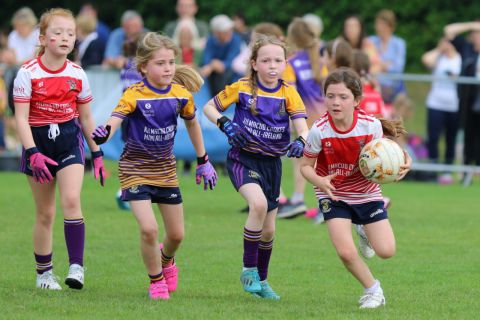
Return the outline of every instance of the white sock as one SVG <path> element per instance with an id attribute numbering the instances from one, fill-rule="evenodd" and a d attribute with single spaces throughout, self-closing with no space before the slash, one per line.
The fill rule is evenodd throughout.
<path id="1" fill-rule="evenodd" d="M 304 202 L 304 195 L 303 193 L 299 193 L 295 192 L 292 196 L 291 201 L 292 204 L 296 204 Z"/>
<path id="2" fill-rule="evenodd" d="M 364 294 L 372 294 L 376 292 L 380 287 L 380 282 L 377 280 L 375 280 L 375 282 L 373 286 L 369 288 L 365 288 L 364 292 L 366 293 Z"/>

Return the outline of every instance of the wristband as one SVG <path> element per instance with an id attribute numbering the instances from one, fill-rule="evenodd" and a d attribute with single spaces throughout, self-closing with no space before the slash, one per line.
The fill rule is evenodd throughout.
<path id="1" fill-rule="evenodd" d="M 99 151 L 95 151 L 91 152 L 92 159 L 94 159 L 100 157 L 104 155 L 103 151 L 100 149 Z"/>
<path id="2" fill-rule="evenodd" d="M 229 121 L 231 121 L 228 117 L 224 116 L 220 117 L 222 118 L 217 119 L 217 125 L 223 132 L 224 130 L 224 124 Z"/>
<path id="3" fill-rule="evenodd" d="M 28 149 L 27 150 L 26 148 L 25 153 L 28 159 L 30 159 L 31 156 L 36 153 L 39 153 L 39 151 L 37 147 L 33 147 Z"/>
<path id="4" fill-rule="evenodd" d="M 204 164 L 209 161 L 208 155 L 206 152 L 205 155 L 201 157 L 197 157 L 197 164 L 200 165 Z"/>

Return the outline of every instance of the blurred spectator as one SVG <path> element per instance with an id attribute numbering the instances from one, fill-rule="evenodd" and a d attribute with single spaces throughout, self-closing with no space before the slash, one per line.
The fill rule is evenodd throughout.
<path id="1" fill-rule="evenodd" d="M 336 39 L 328 42 L 324 48 L 320 51 L 321 55 L 321 61 L 322 67 L 326 67 L 326 75 L 324 70 L 322 68 L 322 76 L 326 77 L 330 71 L 331 72 L 336 69 L 342 67 L 352 67 L 353 51 L 351 46 L 345 41 L 341 39 Z"/>
<path id="2" fill-rule="evenodd" d="M 459 125 L 459 104 L 456 83 L 443 80 L 434 80 L 426 102 L 428 110 L 427 123 L 428 135 L 427 142 L 429 158 L 431 162 L 435 163 L 439 162 L 439 153 L 438 146 L 441 134 L 445 133 L 446 146 L 444 163 L 449 164 L 453 164 L 455 155 L 455 149 L 456 137 Z M 422 57 L 422 61 L 428 68 L 432 70 L 432 74 L 439 77 L 452 76 L 458 76 L 461 71 L 461 57 L 450 42 L 445 37 L 439 41 L 437 47 L 425 53 Z M 452 174 L 446 173 L 438 177 L 441 184 L 453 183 L 453 179 Z"/>
<path id="3" fill-rule="evenodd" d="M 196 19 L 195 16 L 198 10 L 198 7 L 195 0 L 177 0 L 176 10 L 178 17 L 176 20 L 168 22 L 164 29 L 165 34 L 174 40 L 180 32 L 180 28 L 184 26 L 180 25 L 180 22 L 185 21 L 190 21 L 194 23 L 194 28 L 191 28 L 193 37 L 193 49 L 201 51 L 204 48 L 206 39 L 208 35 L 208 26 L 206 22 Z"/>
<path id="4" fill-rule="evenodd" d="M 0 153 L 1 153 L 6 149 L 5 136 L 5 116 L 7 109 L 7 103 L 8 97 L 5 83 L 3 77 L 3 71 L 0 70 Z"/>
<path id="5" fill-rule="evenodd" d="M 279 25 L 272 23 L 267 22 L 263 22 L 256 25 L 253 30 L 251 36 L 251 42 L 254 42 L 258 34 L 262 34 L 275 37 L 281 40 L 281 41 L 285 41 L 285 37 L 283 31 Z M 240 52 L 234 59 L 232 63 L 232 68 L 234 72 L 241 76 L 245 76 L 249 65 L 249 61 L 251 54 L 251 43 L 247 46 L 242 47 Z"/>
<path id="6" fill-rule="evenodd" d="M 181 50 L 181 54 L 179 58 L 179 63 L 189 65 L 195 68 L 199 65 L 200 61 L 201 55 L 200 49 L 195 45 L 199 40 L 198 30 L 195 25 L 193 21 L 194 20 L 186 19 L 180 21 L 177 25 L 172 40 L 178 45 Z"/>
<path id="7" fill-rule="evenodd" d="M 464 164 L 471 164 L 480 165 L 480 86 L 477 84 L 463 84 L 458 86 L 459 90 L 461 121 L 464 128 Z M 455 23 L 445 26 L 444 31 L 446 36 L 451 42 L 459 54 L 461 55 L 462 63 L 461 75 L 464 76 L 480 78 L 480 64 L 479 60 L 480 46 L 480 20 L 473 22 Z M 470 32 L 468 38 L 463 37 L 461 33 Z"/>
<path id="8" fill-rule="evenodd" d="M 96 30 L 97 21 L 95 17 L 90 15 L 78 15 L 76 19 L 77 30 L 76 57 L 76 62 L 80 64 L 85 69 L 93 65 L 100 65 L 103 59 L 103 55 L 105 48 L 105 44 L 100 39 Z"/>
<path id="9" fill-rule="evenodd" d="M 121 17 L 121 27 L 117 28 L 110 33 L 105 52 L 105 57 L 103 63 L 105 65 L 119 69 L 123 68 L 127 60 L 123 52 L 123 44 L 128 40 L 136 38 L 141 32 L 145 31 L 142 18 L 139 13 L 133 10 L 126 10 Z"/>
<path id="10" fill-rule="evenodd" d="M 90 3 L 85 3 L 81 8 L 79 12 L 79 16 L 89 16 L 94 17 L 97 22 L 95 31 L 97 32 L 98 36 L 98 38 L 103 44 L 105 46 L 108 40 L 110 33 L 110 28 L 103 22 L 98 18 L 98 11 L 94 4 Z M 103 51 L 102 54 L 103 56 Z"/>
<path id="11" fill-rule="evenodd" d="M 238 34 L 239 34 L 244 44 L 244 45 L 248 45 L 250 42 L 251 34 L 251 30 L 249 29 L 245 15 L 241 11 L 237 11 L 232 17 L 232 21 L 234 22 L 234 31 Z"/>
<path id="12" fill-rule="evenodd" d="M 389 73 L 403 73 L 406 60 L 406 45 L 404 40 L 394 35 L 396 24 L 396 18 L 393 11 L 384 9 L 379 12 L 376 16 L 375 23 L 375 27 L 376 35 L 368 37 L 375 46 L 380 57 L 379 68 L 378 68 L 380 72 Z M 396 96 L 400 93 L 406 91 L 403 81 L 380 78 L 381 91 L 384 101 L 389 104 L 392 103 Z"/>
<path id="13" fill-rule="evenodd" d="M 27 7 L 23 7 L 15 12 L 12 18 L 12 25 L 14 30 L 8 35 L 8 48 L 14 50 L 15 56 L 15 60 L 12 64 L 20 65 L 24 62 L 35 57 L 36 50 L 38 45 L 39 31 L 36 27 L 37 19 L 35 15 L 31 9 Z"/>
<path id="14" fill-rule="evenodd" d="M 370 68 L 369 73 L 376 73 L 380 71 L 380 58 L 378 54 L 377 50 L 375 46 L 371 40 L 367 38 L 365 31 L 363 22 L 361 18 L 357 15 L 353 15 L 346 18 L 344 22 L 341 38 L 350 44 L 353 49 L 361 50 L 366 53 L 370 60 Z"/>
<path id="15" fill-rule="evenodd" d="M 371 66 L 369 56 L 361 50 L 355 48 L 353 55 L 353 59 L 352 68 L 359 74 L 363 87 L 363 97 L 358 107 L 363 110 L 368 114 L 372 115 L 378 118 L 388 118 L 383 100 L 378 90 L 378 83 L 370 72 Z"/>
<path id="16" fill-rule="evenodd" d="M 233 22 L 227 15 L 217 15 L 212 18 L 210 24 L 212 34 L 208 37 L 207 42 L 202 59 L 202 66 L 199 73 L 205 78 L 209 78 L 210 92 L 212 97 L 225 88 L 225 86 L 233 82 L 238 76 L 232 71 L 232 60 L 239 54 L 242 41 L 239 35 L 233 31 Z"/>

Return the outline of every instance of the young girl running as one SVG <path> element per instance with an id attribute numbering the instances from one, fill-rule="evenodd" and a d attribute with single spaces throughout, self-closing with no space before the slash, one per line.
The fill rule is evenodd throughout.
<path id="1" fill-rule="evenodd" d="M 301 168 L 302 175 L 314 185 L 320 209 L 324 215 L 331 240 L 340 258 L 346 267 L 365 289 L 364 294 L 359 300 L 360 308 L 376 308 L 385 304 L 385 298 L 379 281 L 374 278 L 368 267 L 358 254 L 352 237 L 351 224 L 363 224 L 369 240 L 378 256 L 385 259 L 393 256 L 395 252 L 395 239 L 383 202 L 380 186 L 365 179 L 359 170 L 358 159 L 361 148 L 370 141 L 383 136 L 395 136 L 406 133 L 401 123 L 375 119 L 357 108 L 362 96 L 362 82 L 353 70 L 346 68 L 339 68 L 331 73 L 327 78 L 324 85 L 325 100 L 328 113 L 317 121 L 312 127 L 308 137 Z M 398 180 L 403 178 L 411 166 L 411 159 L 405 151 L 406 163 L 402 168 Z"/>
<path id="2" fill-rule="evenodd" d="M 91 92 L 86 75 L 81 67 L 67 60 L 67 56 L 74 48 L 76 27 L 74 17 L 70 11 L 60 8 L 47 10 L 41 17 L 39 25 L 39 41 L 41 46 L 38 57 L 25 63 L 19 71 L 14 84 L 15 115 L 18 133 L 24 148 L 22 155 L 21 171 L 26 174 L 35 200 L 36 214 L 33 236 L 37 275 L 36 287 L 45 289 L 62 290 L 52 271 L 52 231 L 55 214 L 55 186 L 58 181 L 60 202 L 64 217 L 64 230 L 70 265 L 69 272 L 65 282 L 71 288 L 82 289 L 84 282 L 83 258 L 84 254 L 85 226 L 80 204 L 80 200 L 84 171 L 84 146 L 82 131 L 92 153 L 95 178 L 100 180 L 103 186 L 104 170 L 102 152 L 88 135 L 95 127 L 90 110 Z"/>
<path id="3" fill-rule="evenodd" d="M 275 219 L 278 206 L 282 168 L 280 157 L 286 153 L 290 157 L 302 157 L 307 132 L 306 113 L 302 100 L 295 89 L 281 80 L 281 76 L 286 66 L 286 50 L 283 42 L 268 36 L 258 35 L 252 47 L 252 54 L 250 58 L 249 78 L 244 78 L 226 88 L 205 105 L 204 112 L 211 121 L 216 123 L 227 136 L 232 147 L 227 156 L 227 165 L 230 178 L 235 188 L 248 201 L 249 213 L 244 229 L 244 242 L 243 269 L 240 280 L 245 291 L 252 293 L 259 297 L 278 300 L 280 297 L 272 290 L 267 281 L 268 267 L 272 250 L 275 230 Z M 235 113 L 233 121 L 221 115 L 232 103 L 236 103 Z M 290 143 L 289 119 L 291 119 L 299 137 Z"/>
<path id="4" fill-rule="evenodd" d="M 98 126 L 92 134 L 96 144 L 102 144 L 118 129 L 124 119 L 128 118 L 127 140 L 119 162 L 119 175 L 122 191 L 122 200 L 129 201 L 134 215 L 139 225 L 141 236 L 141 252 L 150 280 L 149 295 L 151 299 L 169 299 L 169 293 L 177 289 L 178 269 L 174 260 L 174 256 L 184 236 L 183 207 L 176 171 L 176 160 L 173 154 L 173 146 L 177 128 L 177 119 L 178 115 L 185 120 L 186 126 L 197 155 L 196 183 L 200 184 L 202 177 L 204 181 L 204 189 L 216 187 L 217 175 L 206 154 L 200 125 L 195 117 L 195 108 L 192 94 L 188 91 L 198 91 L 204 82 L 194 70 L 187 66 L 175 64 L 175 59 L 180 51 L 170 38 L 149 31 L 139 40 L 136 58 L 137 69 L 144 77 L 143 81 L 133 85 L 126 90 L 105 126 Z M 163 243 L 163 248 L 159 249 L 157 223 L 151 203 L 157 203 L 162 216 L 166 234 Z"/>

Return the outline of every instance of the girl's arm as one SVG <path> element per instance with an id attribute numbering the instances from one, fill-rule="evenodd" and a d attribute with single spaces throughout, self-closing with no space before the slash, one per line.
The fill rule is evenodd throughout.
<path id="1" fill-rule="evenodd" d="M 29 149 L 35 146 L 31 129 L 28 121 L 29 117 L 29 113 L 30 105 L 29 103 L 22 103 L 14 102 L 15 110 L 15 119 L 17 130 L 20 140 L 22 144 L 25 149 Z"/>
<path id="2" fill-rule="evenodd" d="M 217 120 L 222 117 L 222 115 L 217 109 L 215 106 L 213 99 L 210 99 L 204 107 L 203 110 L 208 119 L 215 124 L 217 124 Z"/>
<path id="3" fill-rule="evenodd" d="M 296 131 L 298 136 L 300 136 L 305 140 L 307 139 L 308 133 L 308 126 L 305 118 L 297 118 L 292 120 L 293 125 Z"/>
<path id="4" fill-rule="evenodd" d="M 422 63 L 427 67 L 430 69 L 433 69 L 440 54 L 438 47 L 435 48 L 423 54 L 422 59 Z"/>
<path id="5" fill-rule="evenodd" d="M 204 145 L 202 133 L 201 128 L 198 121 L 196 117 L 191 120 L 185 120 L 185 124 L 191 141 L 194 147 L 197 157 L 198 158 L 205 156 L 206 152 Z"/>
<path id="6" fill-rule="evenodd" d="M 336 174 L 332 174 L 324 177 L 319 176 L 315 171 L 314 167 L 316 162 L 316 158 L 303 157 L 301 160 L 300 170 L 304 178 L 308 181 L 313 185 L 318 187 L 322 191 L 326 193 L 332 200 L 337 201 L 337 198 L 333 195 L 332 191 L 336 188 L 332 185 L 331 180 L 335 178 Z"/>
<path id="7" fill-rule="evenodd" d="M 79 113 L 79 121 L 81 125 L 82 131 L 88 145 L 89 149 L 93 152 L 99 151 L 100 149 L 98 145 L 94 142 L 90 134 L 94 131 L 95 125 L 91 112 L 90 102 L 85 104 L 80 104 L 77 106 Z"/>

